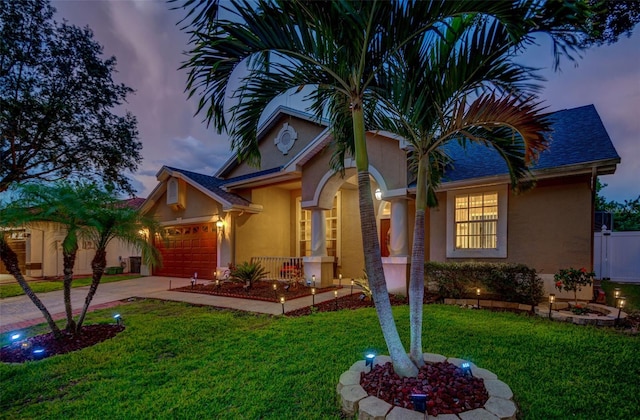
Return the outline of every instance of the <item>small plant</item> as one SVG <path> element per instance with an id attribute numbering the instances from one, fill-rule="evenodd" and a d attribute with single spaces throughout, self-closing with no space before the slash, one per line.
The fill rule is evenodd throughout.
<path id="1" fill-rule="evenodd" d="M 581 290 L 583 286 L 591 285 L 596 274 L 592 272 L 587 272 L 585 268 L 575 269 L 571 267 L 567 269 L 562 269 L 554 275 L 555 283 L 556 288 L 561 291 L 573 291 L 576 304 L 577 304 L 577 292 Z"/>
<path id="2" fill-rule="evenodd" d="M 253 285 L 253 283 L 261 280 L 268 274 L 262 266 L 258 263 L 243 262 L 232 268 L 230 267 L 231 271 L 230 272 L 231 280 L 237 282 L 241 282 L 245 284 L 245 287 L 248 291 Z"/>
<path id="3" fill-rule="evenodd" d="M 354 278 L 354 283 L 362 289 L 362 294 L 367 298 L 370 300 L 372 299 L 372 293 L 370 287 L 369 288 L 368 278 L 365 270 L 363 270 L 363 277 L 361 278 Z"/>

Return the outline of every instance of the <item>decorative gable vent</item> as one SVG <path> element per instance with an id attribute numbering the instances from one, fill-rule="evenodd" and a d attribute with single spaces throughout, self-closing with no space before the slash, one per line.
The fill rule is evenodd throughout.
<path id="1" fill-rule="evenodd" d="M 186 183 L 182 180 L 177 179 L 172 177 L 167 182 L 167 205 L 171 206 L 175 210 L 184 210 L 186 207 Z"/>
<path id="2" fill-rule="evenodd" d="M 282 153 L 286 155 L 293 146 L 294 143 L 297 139 L 297 133 L 293 127 L 289 126 L 289 123 L 284 123 L 283 128 L 279 132 L 275 140 L 275 144 Z"/>

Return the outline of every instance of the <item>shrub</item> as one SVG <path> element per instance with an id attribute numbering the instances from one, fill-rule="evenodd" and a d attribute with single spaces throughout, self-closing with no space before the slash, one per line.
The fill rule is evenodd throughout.
<path id="1" fill-rule="evenodd" d="M 267 273 L 263 267 L 258 263 L 242 262 L 236 266 L 231 268 L 230 275 L 232 281 L 240 282 L 244 283 L 247 289 L 250 289 L 254 283 L 261 280 L 265 277 Z"/>
<path id="2" fill-rule="evenodd" d="M 574 295 L 574 299 L 577 305 L 577 292 L 580 291 L 583 286 L 591 285 L 596 274 L 592 272 L 587 272 L 585 268 L 575 269 L 571 267 L 567 269 L 562 269 L 553 276 L 556 282 L 555 286 L 558 290 L 573 291 Z"/>
<path id="3" fill-rule="evenodd" d="M 425 266 L 425 276 L 427 281 L 435 282 L 439 295 L 446 298 L 460 298 L 466 296 L 475 296 L 475 288 L 482 288 L 484 296 L 506 301 L 536 305 L 542 300 L 544 293 L 543 282 L 537 275 L 536 270 L 521 264 L 503 264 L 475 262 L 449 263 L 427 262 Z"/>
<path id="4" fill-rule="evenodd" d="M 372 299 L 372 294 L 371 290 L 369 286 L 368 278 L 365 270 L 363 270 L 363 277 L 361 278 L 355 278 L 353 279 L 354 283 L 362 289 L 362 294 L 367 298 L 370 300 Z"/>

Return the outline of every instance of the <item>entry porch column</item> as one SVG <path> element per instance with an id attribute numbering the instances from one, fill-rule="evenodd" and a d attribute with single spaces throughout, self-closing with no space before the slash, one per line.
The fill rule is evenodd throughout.
<path id="1" fill-rule="evenodd" d="M 409 252 L 408 229 L 407 217 L 408 215 L 408 205 L 406 197 L 399 197 L 388 199 L 391 203 L 390 228 L 390 256 L 382 258 L 384 272 L 386 280 L 388 291 L 394 294 L 401 294 L 407 296 L 407 282 L 409 273 L 410 257 Z"/>
<path id="2" fill-rule="evenodd" d="M 323 208 L 313 208 L 311 211 L 311 256 L 303 257 L 305 282 L 313 286 L 312 280 L 315 275 L 315 287 L 321 288 L 333 286 L 333 269 L 334 257 L 327 256 L 326 239 L 326 220 Z"/>

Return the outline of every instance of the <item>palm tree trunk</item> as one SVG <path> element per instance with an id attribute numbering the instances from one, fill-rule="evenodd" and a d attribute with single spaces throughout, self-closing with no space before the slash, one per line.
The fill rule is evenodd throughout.
<path id="1" fill-rule="evenodd" d="M 424 361 L 422 345 L 423 305 L 424 289 L 424 282 L 425 238 L 424 234 L 425 226 L 425 215 L 427 206 L 426 191 L 426 174 L 425 159 L 428 163 L 428 157 L 425 156 L 420 159 L 418 165 L 417 189 L 416 198 L 416 210 L 413 239 L 410 276 L 409 293 L 410 315 L 410 356 L 412 361 L 419 367 L 424 366 Z"/>
<path id="2" fill-rule="evenodd" d="M 66 316 L 66 323 L 65 330 L 68 332 L 75 332 L 75 322 L 73 318 L 71 299 L 71 286 L 73 278 L 73 270 L 75 263 L 77 251 L 77 245 L 73 249 L 68 252 L 67 251 L 63 251 L 64 278 L 63 283 L 64 303 Z"/>
<path id="3" fill-rule="evenodd" d="M 50 313 L 40 299 L 36 295 L 25 280 L 20 270 L 17 255 L 10 247 L 2 237 L 0 237 L 0 259 L 4 263 L 7 270 L 17 281 L 25 293 L 42 313 L 55 337 L 57 338 L 61 337 L 62 333 L 54 321 Z"/>
<path id="4" fill-rule="evenodd" d="M 383 269 L 370 184 L 370 175 L 368 169 L 368 160 L 366 148 L 366 138 L 364 124 L 364 114 L 361 106 L 355 105 L 352 110 L 354 131 L 354 138 L 356 154 L 356 164 L 358 172 L 358 183 L 362 238 L 365 261 L 365 267 L 375 307 L 385 341 L 396 373 L 402 377 L 411 376 L 417 376 L 418 370 L 415 364 L 409 358 L 399 336 L 393 315 Z"/>
<path id="5" fill-rule="evenodd" d="M 96 292 L 104 272 L 106 265 L 106 249 L 102 248 L 98 248 L 92 262 L 92 283 L 85 299 L 85 302 L 81 313 L 76 324 L 76 333 L 80 333 L 81 328 L 89 308 L 91 302 Z"/>

